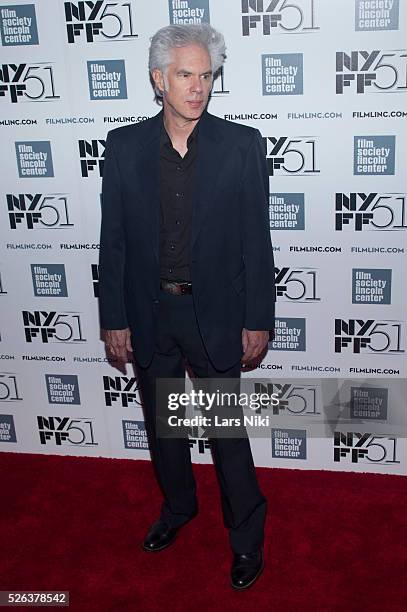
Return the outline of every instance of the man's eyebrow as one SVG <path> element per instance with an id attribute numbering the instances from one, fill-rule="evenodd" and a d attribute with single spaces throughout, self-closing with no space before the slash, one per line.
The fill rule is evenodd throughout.
<path id="1" fill-rule="evenodd" d="M 186 69 L 179 69 L 177 72 L 177 74 L 188 74 L 188 75 L 192 74 L 192 72 Z M 205 75 L 209 75 L 212 74 L 212 70 L 209 70 L 202 73 L 201 72 L 201 76 Z"/>

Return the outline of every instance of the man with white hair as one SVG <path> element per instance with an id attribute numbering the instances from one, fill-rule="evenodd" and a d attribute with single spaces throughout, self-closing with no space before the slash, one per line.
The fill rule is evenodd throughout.
<path id="1" fill-rule="evenodd" d="M 158 115 L 139 124 L 121 127 L 110 132 L 107 137 L 102 195 L 102 222 L 100 246 L 100 316 L 107 348 L 117 358 L 127 361 L 127 351 L 132 351 L 136 361 L 151 455 L 164 498 L 159 519 L 152 525 L 143 543 L 145 551 L 160 551 L 172 543 L 181 527 L 197 514 L 197 501 L 188 438 L 167 438 L 156 434 L 156 383 L 158 379 L 184 379 L 187 363 L 198 379 L 239 379 L 241 366 L 253 363 L 264 355 L 274 323 L 274 267 L 268 217 L 268 175 L 260 133 L 255 129 L 219 119 L 206 111 L 214 79 L 225 58 L 224 37 L 209 25 L 199 25 L 170 25 L 159 30 L 151 39 L 149 68 L 156 95 L 164 107 Z M 231 572 L 232 587 L 243 590 L 253 584 L 263 570 L 263 548 L 266 501 L 258 486 L 249 440 L 243 437 L 210 439 L 214 462 L 220 485 L 223 515 L 234 555 Z"/>

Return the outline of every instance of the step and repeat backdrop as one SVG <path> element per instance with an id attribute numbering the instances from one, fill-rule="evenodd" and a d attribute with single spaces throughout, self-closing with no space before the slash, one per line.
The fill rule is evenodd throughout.
<path id="1" fill-rule="evenodd" d="M 1 243 L 0 258 L 0 450 L 5 451 L 149 459 L 149 453 L 133 364 L 122 367 L 107 358 L 98 322 L 98 261 L 101 181 L 107 132 L 121 125 L 142 121 L 158 112 L 147 68 L 149 40 L 158 28 L 171 23 L 210 23 L 225 35 L 227 46 L 226 64 L 215 82 L 209 111 L 222 118 L 257 127 L 263 135 L 270 178 L 269 217 L 276 261 L 277 313 L 275 337 L 261 366 L 245 375 L 253 390 L 266 389 L 279 393 L 280 405 L 259 408 L 257 417 L 271 416 L 266 433 L 251 440 L 257 466 L 364 471 L 407 474 L 406 358 L 407 146 L 407 2 L 396 0 L 91 0 L 22 0 L 17 3 L 0 1 L 0 159 L 1 163 L 0 204 Z M 191 427 L 191 453 L 195 462 L 211 462 L 210 447 L 203 429 Z"/>

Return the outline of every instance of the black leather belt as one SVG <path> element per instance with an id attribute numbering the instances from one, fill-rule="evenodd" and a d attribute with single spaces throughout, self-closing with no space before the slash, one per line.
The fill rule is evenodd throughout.
<path id="1" fill-rule="evenodd" d="M 192 294 L 192 282 L 185 282 L 179 283 L 162 279 L 160 281 L 160 288 L 164 291 L 171 294 L 175 295 L 179 295 Z"/>

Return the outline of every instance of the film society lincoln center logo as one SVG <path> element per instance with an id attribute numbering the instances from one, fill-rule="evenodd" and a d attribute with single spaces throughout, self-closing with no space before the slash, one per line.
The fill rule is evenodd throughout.
<path id="1" fill-rule="evenodd" d="M 210 22 L 209 7 L 209 0 L 168 0 L 169 8 L 169 16 L 171 24 L 195 24 L 208 23 Z"/>
<path id="2" fill-rule="evenodd" d="M 352 269 L 352 304 L 391 304 L 392 269 Z"/>
<path id="3" fill-rule="evenodd" d="M 113 59 L 109 60 L 93 60 L 87 62 L 88 78 L 89 84 L 90 100 L 96 100 L 127 99 L 127 88 L 125 66 L 124 60 L 120 59 Z"/>
<path id="4" fill-rule="evenodd" d="M 9 5 L 3 6 L 0 10 L 0 27 L 1 41 L 3 46 L 32 45 L 37 45 L 39 41 L 35 9 L 35 4 L 27 4 L 23 5 Z"/>
<path id="5" fill-rule="evenodd" d="M 16 443 L 17 441 L 15 428 L 13 415 L 2 414 L 0 417 L 0 442 L 9 442 Z"/>
<path id="6" fill-rule="evenodd" d="M 354 175 L 395 175 L 395 147 L 396 137 L 393 135 L 377 135 L 373 136 L 354 136 Z"/>
<path id="7" fill-rule="evenodd" d="M 262 54 L 262 91 L 263 95 L 303 95 L 303 53 L 290 53 L 288 54 Z"/>
<path id="8" fill-rule="evenodd" d="M 269 198 L 269 218 L 271 230 L 305 230 L 304 193 L 270 193 Z"/>
<path id="9" fill-rule="evenodd" d="M 271 439 L 272 447 L 272 458 L 289 459 L 307 459 L 306 446 L 306 430 L 294 429 L 272 429 L 272 435 Z"/>
<path id="10" fill-rule="evenodd" d="M 387 420 L 388 408 L 388 388 L 364 387 L 351 387 L 350 408 L 350 418 L 353 419 Z"/>
<path id="11" fill-rule="evenodd" d="M 355 0 L 355 31 L 396 30 L 399 28 L 399 0 Z"/>
<path id="12" fill-rule="evenodd" d="M 77 375 L 55 374 L 45 374 L 46 387 L 47 391 L 48 401 L 51 404 L 63 404 L 80 405 L 80 398 L 78 380 Z"/>
<path id="13" fill-rule="evenodd" d="M 124 448 L 129 449 L 138 449 L 149 450 L 148 442 L 146 430 L 144 421 L 123 420 L 122 423 L 123 432 Z"/>
<path id="14" fill-rule="evenodd" d="M 48 264 L 31 264 L 31 270 L 34 294 L 34 296 L 41 297 L 68 297 L 66 278 L 65 268 L 64 264 Z"/>
<path id="15" fill-rule="evenodd" d="M 51 146 L 50 141 L 27 141 L 23 142 L 16 142 L 15 144 L 18 172 L 20 178 L 35 178 L 54 177 L 54 173 Z"/>
<path id="16" fill-rule="evenodd" d="M 276 318 L 275 324 L 274 339 L 269 342 L 269 350 L 292 351 L 306 351 L 306 322 L 305 318 L 281 318 Z"/>

